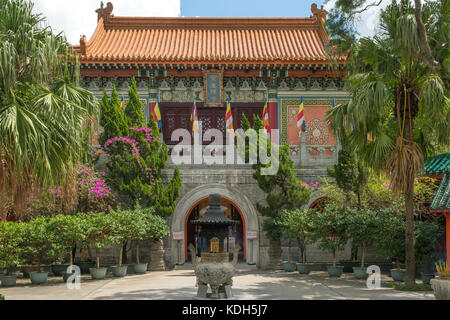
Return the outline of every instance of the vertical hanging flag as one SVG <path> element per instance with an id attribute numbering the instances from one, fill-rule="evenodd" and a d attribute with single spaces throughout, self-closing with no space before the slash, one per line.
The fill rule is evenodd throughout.
<path id="1" fill-rule="evenodd" d="M 153 117 L 158 126 L 158 128 L 162 128 L 161 114 L 160 113 L 159 106 L 159 102 L 157 101 L 155 105 L 152 113 L 153 115 Z"/>
<path id="2" fill-rule="evenodd" d="M 225 121 L 225 128 L 226 132 L 231 133 L 234 137 L 233 120 L 231 110 L 231 105 L 229 99 L 227 99 L 227 103 Z"/>
<path id="3" fill-rule="evenodd" d="M 298 112 L 297 121 L 297 126 L 299 131 L 306 132 L 306 124 L 304 116 L 304 112 L 303 97 L 302 97 Z"/>
<path id="4" fill-rule="evenodd" d="M 263 123 L 265 130 L 266 128 L 267 133 L 270 133 L 269 119 L 268 104 L 267 97 L 264 105 L 263 114 L 261 119 Z"/>
<path id="5" fill-rule="evenodd" d="M 198 120 L 196 104 L 195 99 L 192 108 L 191 116 L 190 120 L 192 121 L 192 131 L 193 133 L 197 133 L 199 129 Z"/>

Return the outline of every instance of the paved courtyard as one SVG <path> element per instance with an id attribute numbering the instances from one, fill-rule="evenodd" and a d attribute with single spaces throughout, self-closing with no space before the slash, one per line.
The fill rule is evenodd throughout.
<path id="1" fill-rule="evenodd" d="M 308 275 L 301 275 L 297 272 L 289 273 L 282 271 L 265 271 L 257 270 L 255 266 L 251 266 L 244 264 L 237 264 L 237 273 L 234 279 L 233 292 L 236 298 L 252 300 L 265 299 L 281 299 L 286 300 L 309 299 L 335 299 L 339 300 L 346 299 L 434 299 L 433 292 L 409 292 L 397 291 L 386 286 L 392 279 L 382 274 L 382 288 L 374 290 L 367 289 L 365 281 L 354 279 L 353 274 L 345 274 L 339 279 L 329 278 L 327 272 L 312 272 Z M 59 277 L 50 277 L 48 283 L 44 285 L 31 285 L 29 279 L 18 279 L 17 287 L 5 288 L 0 287 L 0 291 L 8 300 L 45 299 L 67 300 L 124 299 L 163 299 L 190 300 L 196 294 L 195 277 L 192 264 L 186 264 L 171 271 L 150 272 L 144 275 L 130 275 L 124 278 L 114 278 L 110 276 L 104 280 L 91 280 L 89 275 L 83 275 L 81 279 L 81 288 L 77 290 L 69 290 Z"/>

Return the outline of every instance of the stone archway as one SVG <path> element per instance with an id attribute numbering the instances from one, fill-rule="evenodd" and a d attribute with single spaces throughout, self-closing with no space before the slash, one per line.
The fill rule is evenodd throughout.
<path id="1" fill-rule="evenodd" d="M 181 232 L 185 233 L 185 222 L 187 217 L 190 212 L 193 205 L 206 198 L 211 194 L 217 193 L 231 202 L 239 209 L 246 226 L 246 231 L 256 231 L 256 234 L 259 235 L 259 226 L 257 213 L 256 209 L 250 200 L 238 189 L 221 184 L 207 184 L 194 188 L 180 198 L 177 203 L 172 219 L 171 228 L 171 236 L 173 235 L 173 232 Z M 248 239 L 245 236 L 246 256 L 247 263 L 254 264 L 258 263 L 259 241 L 259 236 L 255 239 Z M 175 240 L 171 237 L 172 259 L 176 264 L 183 264 L 185 261 L 185 240 Z"/>

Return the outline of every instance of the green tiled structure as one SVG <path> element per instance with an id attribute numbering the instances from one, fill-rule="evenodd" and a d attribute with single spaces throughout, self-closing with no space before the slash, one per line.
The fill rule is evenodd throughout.
<path id="1" fill-rule="evenodd" d="M 430 161 L 425 163 L 425 173 L 428 175 L 442 175 L 441 184 L 440 182 L 439 188 L 431 204 L 431 210 L 435 212 L 448 212 L 450 209 L 450 153 L 445 153 L 434 156 Z"/>

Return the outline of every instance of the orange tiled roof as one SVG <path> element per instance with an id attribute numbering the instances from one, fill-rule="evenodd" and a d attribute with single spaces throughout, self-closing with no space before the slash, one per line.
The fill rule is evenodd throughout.
<path id="1" fill-rule="evenodd" d="M 203 63 L 249 64 L 274 63 L 326 63 L 327 59 L 324 49 L 324 45 L 328 39 L 322 25 L 327 12 L 313 5 L 311 9 L 314 14 L 309 18 L 189 18 L 115 17 L 111 15 L 112 7 L 108 14 L 99 14 L 98 25 L 91 38 L 87 43 L 83 35 L 79 46 L 74 46 L 75 50 L 80 54 L 81 62 L 92 63 L 196 64 Z"/>

